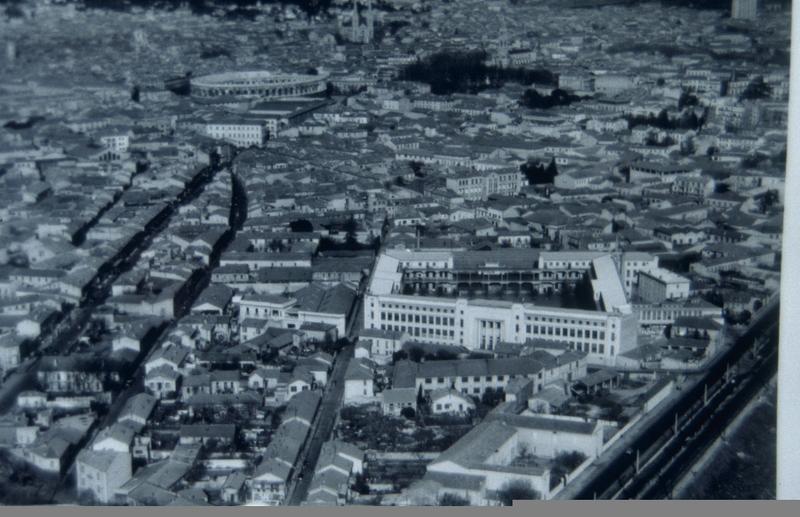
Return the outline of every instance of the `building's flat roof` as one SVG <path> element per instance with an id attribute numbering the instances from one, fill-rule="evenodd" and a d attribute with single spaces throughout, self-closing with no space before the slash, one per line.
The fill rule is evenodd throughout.
<path id="1" fill-rule="evenodd" d="M 369 288 L 370 294 L 380 295 L 393 294 L 396 287 L 399 287 L 402 279 L 402 274 L 399 270 L 399 260 L 396 258 L 387 254 L 382 254 L 378 259 L 374 269 Z"/>
<path id="2" fill-rule="evenodd" d="M 497 269 L 532 269 L 536 268 L 540 254 L 539 250 L 531 248 L 530 249 L 524 248 L 517 249 L 513 248 L 484 251 L 453 252 L 453 270 L 471 270 L 488 268 Z"/>
<path id="3" fill-rule="evenodd" d="M 626 308 L 628 304 L 625 292 L 614 262 L 610 255 L 604 255 L 593 260 L 593 264 L 595 272 L 597 278 L 592 281 L 594 290 L 599 294 L 607 311 Z"/>
<path id="4" fill-rule="evenodd" d="M 663 282 L 672 283 L 690 283 L 690 280 L 678 274 L 664 268 L 659 268 L 649 271 L 643 271 L 642 273 L 646 275 L 657 279 Z"/>

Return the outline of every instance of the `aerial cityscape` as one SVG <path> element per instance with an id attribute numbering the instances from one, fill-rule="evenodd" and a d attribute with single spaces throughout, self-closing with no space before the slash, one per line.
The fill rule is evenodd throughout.
<path id="1" fill-rule="evenodd" d="M 510 506 L 514 500 L 626 499 L 775 499 L 776 371 L 788 108 L 791 0 L 11 0 L 0 5 L 0 501 L 0 505 L 222 506 Z"/>

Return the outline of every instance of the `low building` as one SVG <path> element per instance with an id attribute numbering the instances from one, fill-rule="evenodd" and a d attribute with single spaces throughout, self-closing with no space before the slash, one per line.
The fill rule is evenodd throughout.
<path id="1" fill-rule="evenodd" d="M 682 276 L 660 267 L 649 271 L 643 271 L 639 273 L 638 282 L 638 295 L 645 303 L 659 303 L 669 300 L 687 299 L 690 295 L 690 280 Z"/>
<path id="2" fill-rule="evenodd" d="M 720 338 L 723 328 L 721 324 L 710 318 L 703 318 L 687 316 L 681 316 L 675 319 L 671 329 L 671 335 L 678 337 L 687 337 L 697 339 L 705 339 L 715 341 Z"/>
<path id="3" fill-rule="evenodd" d="M 251 119 L 226 116 L 216 118 L 206 123 L 204 127 L 204 131 L 207 136 L 214 139 L 221 140 L 231 143 L 239 147 L 262 146 L 266 140 L 268 132 L 267 124 L 262 121 Z"/>
<path id="4" fill-rule="evenodd" d="M 246 492 L 245 481 L 246 483 L 246 477 L 244 473 L 240 471 L 234 471 L 227 476 L 221 488 L 221 497 L 224 502 L 231 505 L 238 505 L 244 501 Z"/>
<path id="5" fill-rule="evenodd" d="M 164 365 L 149 371 L 145 376 L 145 388 L 153 395 L 160 399 L 173 396 L 178 393 L 179 382 L 181 378 L 181 374 L 168 366 Z"/>
<path id="6" fill-rule="evenodd" d="M 236 303 L 239 307 L 240 322 L 249 319 L 267 320 L 271 326 L 298 330 L 304 323 L 318 323 L 336 326 L 336 337 L 345 336 L 348 323 L 356 297 L 355 291 L 342 283 L 332 287 L 326 287 L 316 284 L 312 284 L 288 296 L 263 294 L 245 294 Z"/>
<path id="7" fill-rule="evenodd" d="M 284 501 L 290 476 L 299 456 L 300 451 L 311 429 L 311 423 L 319 405 L 321 397 L 316 392 L 306 391 L 298 394 L 289 401 L 280 425 L 273 435 L 252 476 L 247 483 L 249 491 L 248 501 L 254 504 L 274 506 L 280 505 Z"/>
<path id="8" fill-rule="evenodd" d="M 486 505 L 496 501 L 497 493 L 511 482 L 526 482 L 540 494 L 541 499 L 550 499 L 550 472 L 546 462 L 562 452 L 578 451 L 590 458 L 595 458 L 601 451 L 603 442 L 602 427 L 598 423 L 565 417 L 526 416 L 504 414 L 490 415 L 427 466 L 424 481 L 431 482 L 439 497 L 448 493 L 467 498 L 474 505 Z M 516 462 L 523 451 L 535 458 L 543 460 L 523 465 Z"/>
<path id="9" fill-rule="evenodd" d="M 696 297 L 685 300 L 666 301 L 656 304 L 638 304 L 633 307 L 637 314 L 640 326 L 644 328 L 661 328 L 674 323 L 677 318 L 687 316 L 709 318 L 719 323 L 723 323 L 723 312 L 722 308 L 714 305 L 701 298 Z"/>
<path id="10" fill-rule="evenodd" d="M 98 433 L 93 442 L 91 448 L 98 451 L 130 452 L 136 432 L 139 427 L 138 425 L 127 421 L 122 422 L 118 421 Z"/>
<path id="11" fill-rule="evenodd" d="M 223 315 L 228 307 L 233 296 L 233 290 L 222 284 L 211 284 L 200 294 L 191 309 L 191 312 L 197 314 L 210 314 Z"/>
<path id="12" fill-rule="evenodd" d="M 40 433 L 30 446 L 22 449 L 22 457 L 31 465 L 43 473 L 62 475 L 68 464 L 68 460 L 76 451 L 78 444 L 82 442 L 95 421 L 95 415 L 88 413 L 63 417 L 52 424 L 47 431 Z"/>
<path id="13" fill-rule="evenodd" d="M 586 354 L 570 352 L 575 355 L 568 361 L 562 361 L 558 364 L 550 357 L 553 364 L 547 365 L 537 359 L 530 357 L 487 359 L 440 360 L 415 363 L 408 361 L 398 361 L 395 365 L 392 384 L 394 388 L 411 388 L 422 391 L 426 396 L 435 390 L 452 388 L 464 395 L 480 397 L 488 390 L 504 391 L 508 385 L 516 379 L 525 378 L 535 381 L 532 390 L 535 394 L 549 383 L 577 377 L 577 373 L 586 371 Z"/>
<path id="14" fill-rule="evenodd" d="M 232 424 L 199 424 L 195 425 L 184 425 L 180 427 L 179 434 L 179 444 L 205 444 L 212 440 L 221 445 L 229 445 L 233 443 L 236 435 L 236 425 Z"/>
<path id="15" fill-rule="evenodd" d="M 157 399 L 151 395 L 146 393 L 138 393 L 128 399 L 117 417 L 117 421 L 122 422 L 128 421 L 132 423 L 143 427 L 147 425 L 150 416 L 157 403 Z"/>
<path id="16" fill-rule="evenodd" d="M 0 372 L 6 372 L 11 369 L 16 368 L 20 363 L 23 356 L 25 339 L 13 333 L 0 335 Z"/>
<path id="17" fill-rule="evenodd" d="M 329 505 L 344 504 L 349 496 L 352 477 L 363 472 L 365 455 L 361 450 L 350 444 L 336 440 L 323 444 L 311 484 L 308 493 L 306 504 L 316 504 Z"/>
<path id="18" fill-rule="evenodd" d="M 272 368 L 267 368 L 261 367 L 252 372 L 248 378 L 247 384 L 250 389 L 260 390 L 269 389 L 274 389 L 277 387 L 280 375 L 280 369 L 276 367 Z"/>
<path id="19" fill-rule="evenodd" d="M 380 329 L 374 329 L 368 328 L 360 331 L 359 336 L 359 341 L 366 343 L 369 349 L 369 357 L 379 364 L 387 364 L 392 361 L 393 354 L 401 350 L 408 338 L 406 334 L 397 331 Z"/>
<path id="20" fill-rule="evenodd" d="M 381 392 L 381 408 L 384 415 L 401 416 L 402 409 L 410 408 L 416 411 L 417 407 L 417 392 L 415 388 L 390 388 Z"/>
<path id="21" fill-rule="evenodd" d="M 344 377 L 344 397 L 343 401 L 344 405 L 365 403 L 373 401 L 374 397 L 374 373 L 371 367 L 364 361 L 355 359 L 350 361 Z"/>
<path id="22" fill-rule="evenodd" d="M 432 414 L 448 414 L 463 415 L 475 410 L 475 404 L 470 397 L 453 389 L 440 389 L 432 391 L 429 395 L 429 403 Z"/>
<path id="23" fill-rule="evenodd" d="M 130 453 L 110 450 L 99 450 L 85 449 L 79 453 L 76 462 L 77 493 L 90 492 L 95 501 L 102 504 L 114 503 L 116 490 L 132 478 L 132 466 Z"/>

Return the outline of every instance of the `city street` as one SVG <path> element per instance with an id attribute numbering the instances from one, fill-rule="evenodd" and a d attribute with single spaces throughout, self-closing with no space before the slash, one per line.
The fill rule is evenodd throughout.
<path id="1" fill-rule="evenodd" d="M 129 249 L 127 253 L 118 256 L 112 260 L 114 267 L 107 268 L 97 275 L 90 285 L 88 292 L 79 305 L 69 310 L 53 329 L 35 340 L 36 350 L 33 355 L 33 359 L 20 365 L 15 373 L 9 376 L 0 388 L 0 412 L 5 412 L 15 403 L 17 395 L 23 390 L 33 386 L 41 356 L 45 354 L 67 354 L 84 331 L 97 307 L 103 304 L 110 294 L 110 286 L 123 273 L 133 268 L 141 255 L 152 244 L 154 237 L 167 228 L 172 216 L 180 205 L 190 202 L 202 193 L 204 187 L 221 170 L 225 169 L 230 164 L 226 163 L 214 167 L 210 166 L 196 176 L 196 180 L 189 183 L 179 197 L 181 202 L 171 207 L 169 211 L 158 224 L 149 227 L 142 236 L 136 238 L 136 244 Z"/>
<path id="2" fill-rule="evenodd" d="M 334 366 L 328 383 L 325 388 L 322 399 L 313 424 L 311 434 L 300 454 L 298 462 L 292 474 L 287 490 L 288 496 L 285 505 L 298 505 L 306 499 L 320 453 L 322 444 L 330 439 L 342 402 L 344 391 L 344 376 L 348 365 L 353 356 L 354 346 L 350 345 L 340 350 L 336 356 Z"/>
<path id="3" fill-rule="evenodd" d="M 758 462 L 747 452 L 782 442 L 768 414 L 742 412 L 777 368 L 778 333 L 788 334 L 785 297 L 794 259 L 783 239 L 791 205 L 793 103 L 791 44 L 798 30 L 791 0 L 445 0 L 284 0 L 233 2 L 222 0 L 9 0 L 0 8 L 0 455 L 0 505 L 222 506 L 376 505 L 501 506 L 520 499 L 603 500 L 776 493 L 765 489 L 789 462 Z M 749 435 L 695 481 L 712 443 L 725 441 L 737 417 Z"/>

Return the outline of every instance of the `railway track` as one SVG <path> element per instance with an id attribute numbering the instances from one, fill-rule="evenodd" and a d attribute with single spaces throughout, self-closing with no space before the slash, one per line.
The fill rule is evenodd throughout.
<path id="1" fill-rule="evenodd" d="M 670 410 L 665 412 L 641 430 L 626 452 L 609 459 L 575 495 L 573 499 L 620 499 L 666 497 L 665 487 L 679 479 L 681 473 L 691 466 L 692 461 L 700 456 L 707 441 L 713 442 L 720 425 L 735 418 L 736 408 L 744 407 L 751 396 L 751 379 L 769 378 L 771 369 L 777 366 L 777 346 L 779 303 L 776 299 L 766 307 L 733 345 L 715 358 L 692 387 L 686 389 Z M 754 348 L 760 349 L 761 359 L 749 366 L 748 370 L 737 374 L 737 368 Z"/>

